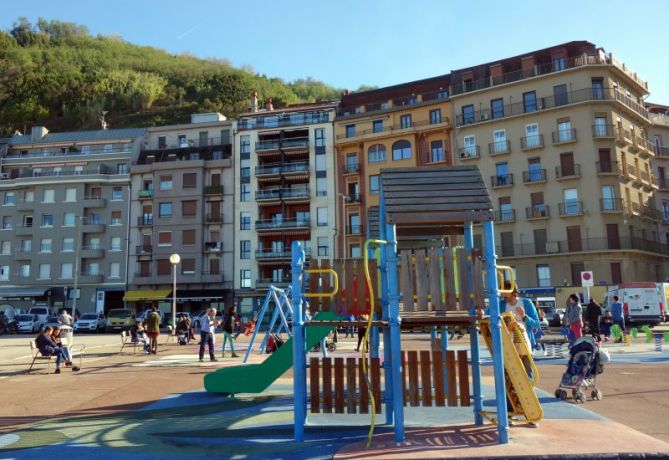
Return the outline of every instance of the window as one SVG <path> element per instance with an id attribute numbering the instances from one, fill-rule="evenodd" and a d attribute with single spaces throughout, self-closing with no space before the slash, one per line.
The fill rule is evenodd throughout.
<path id="1" fill-rule="evenodd" d="M 192 217 L 196 216 L 197 201 L 195 200 L 184 200 L 186 201 L 182 201 L 182 217 Z"/>
<path id="2" fill-rule="evenodd" d="M 528 159 L 528 173 L 527 182 L 533 182 L 542 181 L 546 179 L 541 167 L 540 158 Z"/>
<path id="3" fill-rule="evenodd" d="M 194 229 L 185 229 L 187 230 L 182 230 L 182 245 L 186 246 L 191 245 L 195 245 L 196 241 L 196 234 Z"/>
<path id="4" fill-rule="evenodd" d="M 120 278 L 120 263 L 118 262 L 111 262 L 109 268 L 109 278 Z"/>
<path id="5" fill-rule="evenodd" d="M 7 229 L 12 229 L 13 224 L 11 216 L 3 216 L 2 221 L 2 229 L 9 230 Z"/>
<path id="6" fill-rule="evenodd" d="M 350 173 L 357 172 L 358 170 L 358 161 L 357 154 L 353 153 L 349 153 L 346 157 L 346 173 Z"/>
<path id="7" fill-rule="evenodd" d="M 60 278 L 63 279 L 71 279 L 73 276 L 73 267 L 72 263 L 62 263 L 61 266 Z"/>
<path id="8" fill-rule="evenodd" d="M 316 159 L 316 163 L 315 167 L 316 171 L 327 171 L 326 155 L 318 154 L 314 156 Z M 301 167 L 309 167 L 305 165 Z M 302 165 L 298 166 L 299 167 Z"/>
<path id="9" fill-rule="evenodd" d="M 393 161 L 397 161 L 411 158 L 411 144 L 406 140 L 401 140 L 394 143 L 392 147 L 393 155 Z"/>
<path id="10" fill-rule="evenodd" d="M 106 144 L 103 149 L 104 153 L 112 153 L 113 151 L 113 145 L 111 144 Z"/>
<path id="11" fill-rule="evenodd" d="M 462 114 L 462 118 L 463 124 L 470 124 L 474 122 L 474 109 L 473 105 L 465 105 L 467 106 L 463 106 L 461 110 Z"/>
<path id="12" fill-rule="evenodd" d="M 74 250 L 74 238 L 64 238 L 62 244 L 62 251 L 65 252 L 73 252 Z"/>
<path id="13" fill-rule="evenodd" d="M 41 239 L 40 244 L 40 252 L 44 253 L 48 253 L 52 252 L 52 239 L 48 238 L 44 238 L 46 239 Z"/>
<path id="14" fill-rule="evenodd" d="M 319 128 L 315 129 L 315 146 L 318 147 L 324 147 L 325 145 L 325 137 L 324 128 Z"/>
<path id="15" fill-rule="evenodd" d="M 558 122 L 558 129 L 557 133 L 558 137 L 557 138 L 558 142 L 565 142 L 573 140 L 573 133 L 571 123 L 569 120 L 565 121 Z"/>
<path id="16" fill-rule="evenodd" d="M 112 201 L 122 201 L 123 199 L 123 188 L 119 186 L 115 186 L 112 190 Z"/>
<path id="17" fill-rule="evenodd" d="M 593 99 L 598 100 L 602 100 L 604 97 L 603 79 L 601 78 L 592 78 L 591 83 L 592 81 L 592 95 Z"/>
<path id="18" fill-rule="evenodd" d="M 191 275 L 195 274 L 195 259 L 182 259 L 181 262 L 181 274 L 184 275 Z"/>
<path id="19" fill-rule="evenodd" d="M 116 173 L 119 174 L 127 174 L 129 173 L 129 169 L 128 164 L 124 163 L 118 163 L 116 166 Z"/>
<path id="20" fill-rule="evenodd" d="M 172 175 L 162 175 L 161 177 L 160 175 L 159 189 L 163 191 L 168 190 L 172 190 L 173 186 L 173 184 Z"/>
<path id="21" fill-rule="evenodd" d="M 369 147 L 368 152 L 368 162 L 373 163 L 386 162 L 386 151 L 385 146 L 380 144 L 376 144 Z"/>
<path id="22" fill-rule="evenodd" d="M 41 226 L 44 227 L 52 227 L 53 225 L 53 215 L 51 214 L 43 214 L 42 217 L 42 221 Z"/>
<path id="23" fill-rule="evenodd" d="M 29 203 L 35 202 L 34 201 L 34 191 L 30 190 L 28 191 L 26 191 L 24 195 L 24 202 Z M 66 197 L 67 195 L 67 191 L 72 189 L 66 189 Z"/>
<path id="24" fill-rule="evenodd" d="M 251 143 L 250 140 L 250 136 L 246 135 L 240 137 L 240 153 L 243 154 L 250 154 L 250 147 Z"/>
<path id="25" fill-rule="evenodd" d="M 616 210 L 616 203 L 614 187 L 611 185 L 603 185 L 602 188 L 602 211 L 611 211 Z"/>
<path id="26" fill-rule="evenodd" d="M 100 274 L 99 267 L 99 263 L 89 263 L 87 267 L 86 272 L 88 275 L 98 275 Z"/>
<path id="27" fill-rule="evenodd" d="M 622 271 L 621 263 L 619 262 L 612 262 L 610 263 L 611 275 L 611 280 L 613 284 L 622 284 L 623 282 Z"/>
<path id="28" fill-rule="evenodd" d="M 535 148 L 541 146 L 541 138 L 539 132 L 538 123 L 534 123 L 532 124 L 527 124 L 525 130 L 526 134 L 525 145 L 526 148 Z"/>
<path id="29" fill-rule="evenodd" d="M 74 175 L 82 175 L 83 173 L 83 166 L 75 166 L 74 171 Z"/>
<path id="30" fill-rule="evenodd" d="M 5 266 L 0 266 L 0 281 L 8 281 L 9 279 L 9 271 L 10 269 L 8 265 L 3 265 Z"/>
<path id="31" fill-rule="evenodd" d="M 0 246 L 0 254 L 4 255 L 8 255 L 11 254 L 11 241 L 2 241 L 1 245 Z"/>
<path id="32" fill-rule="evenodd" d="M 320 257 L 325 257 L 329 256 L 329 254 L 328 237 L 318 237 L 317 240 L 317 255 Z"/>
<path id="33" fill-rule="evenodd" d="M 464 137 L 463 142 L 464 140 L 464 148 L 461 156 L 465 158 L 471 158 L 477 156 L 477 149 L 475 137 L 474 135 L 469 135 Z"/>
<path id="34" fill-rule="evenodd" d="M 43 198 L 42 202 L 45 203 L 52 203 L 54 202 L 55 192 L 53 189 L 45 189 L 43 192 Z"/>
<path id="35" fill-rule="evenodd" d="M 594 122 L 594 133 L 595 137 L 603 137 L 608 135 L 607 118 L 606 116 L 596 116 Z"/>
<path id="36" fill-rule="evenodd" d="M 111 243 L 110 247 L 111 251 L 121 251 L 121 238 L 119 237 L 112 237 L 111 239 Z"/>
<path id="37" fill-rule="evenodd" d="M 577 189 L 573 188 L 574 189 L 565 189 L 563 192 L 563 198 L 564 214 L 577 214 L 581 212 Z"/>
<path id="38" fill-rule="evenodd" d="M 504 129 L 500 129 L 502 130 L 497 130 L 493 131 L 493 136 L 492 153 L 505 153 L 509 151 L 507 142 L 506 138 L 506 134 Z"/>
<path id="39" fill-rule="evenodd" d="M 496 163 L 496 177 L 495 186 L 502 186 L 506 185 L 510 183 L 510 177 L 508 171 L 508 163 L 504 162 Z"/>
<path id="40" fill-rule="evenodd" d="M 495 99 L 491 100 L 491 114 L 493 119 L 501 118 L 504 117 L 504 105 L 503 100 L 504 99 L 500 98 L 499 99 Z"/>
<path id="41" fill-rule="evenodd" d="M 19 273 L 21 278 L 29 278 L 30 276 L 30 265 L 28 264 L 21 264 L 19 268 Z"/>
<path id="42" fill-rule="evenodd" d="M 67 188 L 65 191 L 65 202 L 75 202 L 77 199 L 77 190 L 74 188 Z"/>
<path id="43" fill-rule="evenodd" d="M 352 244 L 350 247 L 350 257 L 353 258 L 360 258 L 361 256 L 360 245 L 358 244 Z"/>
<path id="44" fill-rule="evenodd" d="M 572 286 L 580 286 L 581 282 L 581 272 L 585 270 L 584 264 L 581 262 L 574 262 L 570 264 L 571 270 L 571 280 Z"/>
<path id="45" fill-rule="evenodd" d="M 530 92 L 523 93 L 523 100 L 524 112 L 533 112 L 537 110 L 536 92 L 532 91 Z"/>
<path id="46" fill-rule="evenodd" d="M 431 154 L 430 161 L 433 162 L 441 162 L 445 161 L 444 151 L 443 146 L 443 141 L 439 140 L 435 141 L 431 141 L 430 146 L 430 150 Z"/>
<path id="47" fill-rule="evenodd" d="M 370 194 L 378 194 L 379 192 L 379 175 L 371 175 L 369 178 L 369 186 Z"/>
<path id="48" fill-rule="evenodd" d="M 551 287 L 552 285 L 551 280 L 550 269 L 549 265 L 540 264 L 536 266 L 537 278 L 537 282 L 539 287 Z"/>
<path id="49" fill-rule="evenodd" d="M 21 240 L 20 250 L 24 253 L 28 253 L 32 251 L 32 240 L 28 239 L 23 239 L 25 240 Z"/>
<path id="50" fill-rule="evenodd" d="M 170 275 L 172 274 L 172 265 L 169 260 L 170 259 L 158 259 L 157 262 L 157 275 L 161 276 Z"/>
<path id="51" fill-rule="evenodd" d="M 250 201 L 250 184 L 241 184 L 240 189 L 240 201 L 245 202 Z"/>
<path id="52" fill-rule="evenodd" d="M 122 225 L 122 211 L 112 211 L 111 216 L 111 225 Z"/>
<path id="53" fill-rule="evenodd" d="M 240 162 L 240 175 L 241 179 L 245 182 L 249 182 L 250 178 L 250 159 L 242 159 Z"/>
<path id="54" fill-rule="evenodd" d="M 569 103 L 569 100 L 567 86 L 566 84 L 560 84 L 562 85 L 557 85 L 553 87 L 554 99 L 555 106 L 559 106 L 564 105 Z"/>
<path id="55" fill-rule="evenodd" d="M 316 195 L 319 196 L 327 196 L 327 179 L 323 177 L 318 177 L 316 180 Z"/>
<path id="56" fill-rule="evenodd" d="M 317 226 L 327 226 L 328 224 L 328 208 L 326 207 L 318 207 L 317 210 Z"/>
<path id="57" fill-rule="evenodd" d="M 356 213 L 357 214 L 350 214 L 348 217 L 348 222 L 349 226 L 348 231 L 349 234 L 358 234 L 361 232 L 360 215 Z"/>
<path id="58" fill-rule="evenodd" d="M 499 215 L 500 221 L 513 221 L 515 216 L 514 215 L 514 211 L 512 207 L 510 197 L 506 196 L 507 197 L 499 197 L 498 201 L 499 203 Z"/>
<path id="59" fill-rule="evenodd" d="M 355 124 L 345 125 L 346 135 L 347 138 L 354 137 L 356 133 Z"/>
<path id="60" fill-rule="evenodd" d="M 240 269 L 240 288 L 250 288 L 251 286 L 251 270 L 246 269 L 242 269 L 241 271 Z"/>
<path id="61" fill-rule="evenodd" d="M 172 232 L 170 231 L 162 231 L 158 233 L 158 245 L 161 246 L 171 246 L 172 244 Z"/>
<path id="62" fill-rule="evenodd" d="M 251 241 L 249 240 L 241 240 L 240 243 L 240 259 L 250 259 L 251 249 Z"/>
<path id="63" fill-rule="evenodd" d="M 412 127 L 412 118 L 410 114 L 405 114 L 407 115 L 402 115 L 400 118 L 400 124 L 401 128 L 408 128 Z"/>
<path id="64" fill-rule="evenodd" d="M 376 133 L 383 132 L 383 120 L 374 120 L 373 123 L 373 130 L 372 128 L 373 133 Z"/>
<path id="65" fill-rule="evenodd" d="M 197 187 L 197 173 L 185 173 L 184 172 L 182 181 L 184 189 L 195 188 Z"/>
<path id="66" fill-rule="evenodd" d="M 248 212 L 241 212 L 240 215 L 240 230 L 250 230 L 251 228 L 251 214 Z"/>
<path id="67" fill-rule="evenodd" d="M 38 279 L 42 280 L 46 280 L 50 279 L 51 275 L 50 264 L 40 264 L 39 267 Z"/>
<path id="68" fill-rule="evenodd" d="M 8 206 L 14 205 L 14 193 L 12 192 L 6 192 L 4 198 L 4 205 L 10 205 Z"/>
<path id="69" fill-rule="evenodd" d="M 75 225 L 76 217 L 74 213 L 65 213 L 64 216 L 63 222 L 63 226 L 73 226 Z"/>
<path id="70" fill-rule="evenodd" d="M 430 110 L 429 115 L 430 124 L 437 124 L 441 123 L 441 110 L 439 109 L 433 109 L 435 110 Z"/>
<path id="71" fill-rule="evenodd" d="M 172 216 L 172 204 L 173 203 L 170 202 L 166 203 L 160 203 L 159 206 L 159 217 L 171 218 Z"/>
<path id="72" fill-rule="evenodd" d="M 560 71 L 565 69 L 566 67 L 566 62 L 564 56 L 555 56 L 552 61 L 553 67 L 553 71 Z"/>

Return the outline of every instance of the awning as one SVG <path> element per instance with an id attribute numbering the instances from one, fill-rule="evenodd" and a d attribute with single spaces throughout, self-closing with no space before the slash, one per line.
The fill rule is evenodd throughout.
<path id="1" fill-rule="evenodd" d="M 45 295 L 46 289 L 42 288 L 0 288 L 0 298 L 6 298 L 29 297 L 37 297 Z"/>
<path id="2" fill-rule="evenodd" d="M 141 290 L 127 291 L 125 295 L 123 300 L 128 301 L 145 301 L 162 300 L 171 293 L 170 289 L 164 290 Z"/>
<path id="3" fill-rule="evenodd" d="M 190 300 L 194 301 L 203 300 L 219 300 L 224 298 L 224 292 L 227 290 L 207 289 L 181 290 L 177 288 L 177 301 L 181 301 Z M 171 300 L 173 298 L 170 296 L 167 300 Z"/>

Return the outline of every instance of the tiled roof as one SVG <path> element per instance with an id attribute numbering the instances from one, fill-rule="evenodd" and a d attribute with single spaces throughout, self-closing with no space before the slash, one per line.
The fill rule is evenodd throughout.
<path id="1" fill-rule="evenodd" d="M 145 132 L 145 128 L 132 128 L 130 129 L 120 129 L 87 131 L 80 131 L 53 133 L 49 133 L 37 141 L 33 141 L 30 135 L 13 136 L 9 141 L 11 146 L 35 144 L 45 144 L 75 142 L 90 142 L 121 139 L 129 139 L 143 136 Z"/>

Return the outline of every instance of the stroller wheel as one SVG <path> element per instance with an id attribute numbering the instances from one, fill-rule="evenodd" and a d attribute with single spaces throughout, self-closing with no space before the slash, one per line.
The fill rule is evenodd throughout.
<path id="1" fill-rule="evenodd" d="M 601 400 L 603 396 L 601 391 L 599 390 L 592 390 L 591 395 L 592 399 L 595 400 Z"/>
<path id="2" fill-rule="evenodd" d="M 336 344 L 333 342 L 331 342 L 327 344 L 327 347 L 328 351 L 333 352 L 336 350 Z"/>
<path id="3" fill-rule="evenodd" d="M 559 390 L 559 394 L 558 398 L 563 401 L 567 399 L 567 392 L 564 390 Z"/>
<path id="4" fill-rule="evenodd" d="M 587 399 L 586 394 L 582 392 L 579 391 L 577 394 L 576 398 L 578 402 L 583 403 L 585 403 Z"/>
<path id="5" fill-rule="evenodd" d="M 557 389 L 554 394 L 555 394 L 556 399 L 561 399 L 561 390 L 559 389 Z"/>

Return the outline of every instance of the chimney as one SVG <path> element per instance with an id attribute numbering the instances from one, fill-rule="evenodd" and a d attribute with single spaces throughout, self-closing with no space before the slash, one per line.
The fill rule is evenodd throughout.
<path id="1" fill-rule="evenodd" d="M 48 131 L 45 127 L 41 126 L 33 126 L 31 129 L 30 139 L 35 142 L 41 140 L 47 133 L 48 135 Z"/>
<path id="2" fill-rule="evenodd" d="M 274 110 L 271 97 L 270 99 L 269 97 L 266 101 L 265 105 L 265 109 L 269 111 L 270 111 Z"/>
<path id="3" fill-rule="evenodd" d="M 258 100 L 257 93 L 258 92 L 254 91 L 251 94 L 250 106 L 249 107 L 249 112 L 257 112 L 258 110 Z"/>

